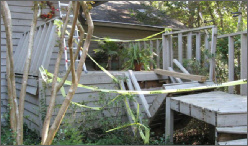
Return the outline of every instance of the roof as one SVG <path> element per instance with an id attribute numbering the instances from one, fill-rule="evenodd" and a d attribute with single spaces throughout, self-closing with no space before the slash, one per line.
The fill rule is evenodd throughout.
<path id="1" fill-rule="evenodd" d="M 172 19 L 165 15 L 164 14 L 162 18 L 158 18 L 162 20 L 158 23 L 150 25 L 143 22 L 140 22 L 136 17 L 132 16 L 132 10 L 135 11 L 139 10 L 141 12 L 146 10 L 147 8 L 146 6 L 142 5 L 140 1 L 107 1 L 109 2 L 102 3 L 99 5 L 94 7 L 91 11 L 91 16 L 93 20 L 94 21 L 107 23 L 106 22 L 110 23 L 119 24 L 146 26 L 150 26 L 159 28 L 163 27 L 170 28 L 185 28 L 185 26 L 180 22 L 174 19 Z M 151 18 L 147 17 L 146 16 L 147 21 L 148 21 L 152 22 Z M 156 13 L 151 14 L 155 16 L 156 16 Z"/>

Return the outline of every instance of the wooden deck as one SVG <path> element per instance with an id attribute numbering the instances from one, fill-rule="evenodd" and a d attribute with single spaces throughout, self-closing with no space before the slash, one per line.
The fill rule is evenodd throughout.
<path id="1" fill-rule="evenodd" d="M 219 91 L 214 91 L 210 92 L 202 93 L 169 98 L 169 100 L 166 100 L 168 106 L 166 106 L 166 136 L 170 137 L 171 142 L 172 140 L 170 135 L 173 135 L 173 110 L 195 118 L 215 126 L 216 128 L 216 136 L 218 131 L 229 133 L 239 133 L 241 134 L 245 132 L 247 133 L 247 128 L 246 129 L 243 127 L 247 127 L 247 98 L 246 96 L 231 94 Z"/>

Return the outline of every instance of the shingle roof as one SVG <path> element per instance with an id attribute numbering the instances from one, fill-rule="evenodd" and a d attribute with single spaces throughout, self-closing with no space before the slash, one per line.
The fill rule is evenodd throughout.
<path id="1" fill-rule="evenodd" d="M 91 10 L 91 15 L 93 20 L 97 20 L 114 22 L 125 23 L 137 24 L 144 25 L 145 23 L 140 22 L 137 18 L 130 15 L 131 13 L 130 9 L 135 10 L 139 10 L 146 9 L 144 5 L 143 4 L 142 6 L 140 1 L 109 1 L 107 2 L 102 4 L 95 7 Z M 161 18 L 161 22 L 160 23 L 152 24 L 155 26 L 160 26 L 176 28 L 185 28 L 185 26 L 180 22 L 174 19 L 171 19 L 167 16 L 165 16 Z M 147 18 L 149 22 L 149 18 L 147 16 Z"/>

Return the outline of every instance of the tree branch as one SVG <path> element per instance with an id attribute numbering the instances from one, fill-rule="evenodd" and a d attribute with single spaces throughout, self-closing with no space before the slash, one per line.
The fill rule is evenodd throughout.
<path id="1" fill-rule="evenodd" d="M 67 13 L 65 19 L 65 23 L 64 21 L 62 31 L 61 33 L 59 47 L 59 51 L 55 66 L 54 75 L 52 83 L 52 93 L 50 99 L 49 106 L 47 110 L 46 116 L 44 122 L 42 130 L 42 140 L 41 142 L 43 145 L 47 137 L 49 129 L 50 121 L 54 108 L 55 103 L 55 99 L 57 95 L 58 89 L 57 91 L 58 86 L 57 84 L 57 80 L 59 69 L 60 63 L 64 49 L 65 47 L 63 42 L 65 35 L 65 30 L 66 30 L 69 19 L 70 11 L 72 6 L 72 2 L 70 1 L 67 9 Z"/>

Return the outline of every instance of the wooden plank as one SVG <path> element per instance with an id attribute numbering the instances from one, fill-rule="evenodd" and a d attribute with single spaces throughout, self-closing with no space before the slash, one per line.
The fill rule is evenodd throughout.
<path id="1" fill-rule="evenodd" d="M 50 21 L 48 28 L 47 33 L 46 31 L 46 36 L 45 36 L 43 44 L 40 45 L 42 45 L 43 51 L 41 51 L 38 55 L 40 56 L 36 59 L 38 59 L 38 61 L 36 65 L 34 66 L 34 70 L 38 68 L 42 65 L 43 58 L 45 57 L 45 51 L 47 51 L 43 49 L 45 48 L 48 46 L 49 36 L 50 36 L 53 25 Z"/>
<path id="2" fill-rule="evenodd" d="M 175 80 L 179 83 L 183 83 L 183 81 L 179 78 L 175 78 Z M 176 72 L 170 67 L 168 67 L 168 70 L 174 72 Z M 169 77 L 171 77 L 170 75 Z M 172 76 L 172 78 L 173 78 L 173 77 Z"/>
<path id="3" fill-rule="evenodd" d="M 170 59 L 169 46 L 169 41 L 168 36 L 163 36 L 163 69 L 168 69 L 169 65 L 170 67 L 170 61 L 169 63 Z"/>
<path id="4" fill-rule="evenodd" d="M 193 75 L 189 74 L 191 75 L 188 74 L 175 72 L 166 70 L 159 69 L 155 69 L 154 72 L 158 74 L 163 75 L 175 77 L 184 79 L 197 81 L 200 82 L 204 82 L 206 81 L 206 77 L 197 75 Z"/>
<path id="5" fill-rule="evenodd" d="M 171 103 L 170 100 L 172 99 L 167 97 L 166 100 L 166 107 L 165 114 L 166 112 L 165 119 L 166 119 L 165 122 L 165 139 L 168 143 L 169 142 L 173 143 L 173 138 L 174 122 L 174 115 L 173 110 L 171 110 Z"/>
<path id="6" fill-rule="evenodd" d="M 187 59 L 192 59 L 192 32 L 189 32 L 187 36 Z"/>
<path id="7" fill-rule="evenodd" d="M 199 61 L 201 60 L 201 35 L 202 34 L 198 33 L 196 35 L 196 60 Z"/>
<path id="8" fill-rule="evenodd" d="M 20 39 L 18 44 L 16 48 L 20 48 L 18 49 L 16 49 L 13 57 L 14 61 L 14 63 L 15 65 L 19 57 L 21 50 L 22 45 L 23 47 L 24 40 L 25 40 L 27 35 L 25 35 L 20 38 L 22 39 Z"/>
<path id="9" fill-rule="evenodd" d="M 157 38 L 156 43 L 156 52 L 158 56 L 157 57 L 157 68 L 160 68 L 160 56 L 161 58 L 160 53 L 160 42 Z"/>
<path id="10" fill-rule="evenodd" d="M 42 29 L 42 31 L 39 41 L 37 45 L 37 48 L 35 52 L 34 53 L 34 58 L 36 59 L 33 59 L 30 69 L 30 73 L 35 73 L 35 68 L 37 65 L 39 60 L 39 56 L 41 53 L 43 49 L 42 44 L 43 46 L 45 42 L 44 41 L 46 37 L 47 31 L 48 30 L 47 25 L 44 25 L 44 27 L 39 29 Z"/>
<path id="11" fill-rule="evenodd" d="M 182 37 L 182 33 L 179 33 L 178 36 L 178 59 L 180 63 L 182 63 L 183 53 L 183 49 L 182 48 L 183 44 Z"/>
<path id="12" fill-rule="evenodd" d="M 246 113 L 242 113 L 238 114 L 239 113 L 229 114 L 218 114 L 217 112 L 217 125 L 218 127 L 231 126 L 247 126 L 247 111 Z"/>
<path id="13" fill-rule="evenodd" d="M 218 142 L 218 145 L 247 145 L 247 139 L 237 139 L 239 140 L 234 140 L 223 142 Z"/>
<path id="14" fill-rule="evenodd" d="M 154 41 L 150 40 L 150 51 L 152 55 L 150 57 L 151 61 L 150 62 L 150 69 L 153 70 L 153 68 L 154 70 L 152 61 L 153 59 L 153 42 Z"/>
<path id="15" fill-rule="evenodd" d="M 205 50 L 209 50 L 209 46 L 208 35 L 204 35 L 204 44 Z M 206 62 L 207 59 L 208 61 L 208 56 L 206 55 L 204 56 L 205 60 L 204 62 Z"/>
<path id="16" fill-rule="evenodd" d="M 43 68 L 48 68 L 52 53 L 54 45 L 55 45 L 55 40 L 57 37 L 56 32 L 55 34 L 56 26 L 53 25 L 51 30 L 50 33 L 49 39 L 47 43 L 47 46 L 45 51 L 43 60 L 42 61 L 42 65 L 45 67 Z M 38 65 L 36 69 L 35 69 L 38 74 L 39 71 L 39 67 Z"/>
<path id="17" fill-rule="evenodd" d="M 23 60 L 24 56 L 24 53 L 27 47 L 26 47 L 28 43 L 29 34 L 26 34 L 26 37 L 23 44 L 20 48 L 18 47 L 17 46 L 16 51 L 17 49 L 21 50 L 21 51 L 18 56 L 19 56 L 16 60 L 14 66 L 15 64 L 14 68 L 16 73 L 18 71 L 19 67 L 22 63 L 24 59 Z"/>
<path id="18" fill-rule="evenodd" d="M 25 54 L 25 59 L 23 64 L 21 68 L 21 72 L 24 72 L 24 69 L 25 69 L 26 60 L 28 56 L 27 56 L 27 54 Z M 37 38 L 37 33 L 34 34 L 34 42 L 36 39 Z M 32 52 L 34 52 L 34 47 L 33 49 Z M 27 46 L 27 51 L 29 46 Z M 37 29 L 37 28 L 34 28 Z M 28 40 L 29 43 L 29 40 Z M 32 59 L 31 62 L 32 62 Z M 36 31 L 36 30 L 35 31 Z M 29 45 L 29 44 L 28 44 Z M 30 69 L 29 70 L 30 70 Z"/>
<path id="19" fill-rule="evenodd" d="M 139 94 L 139 97 L 142 103 L 142 105 L 144 108 L 146 113 L 149 118 L 151 117 L 149 110 L 149 106 L 143 94 Z M 133 70 L 128 70 L 129 74 L 129 78 L 130 77 L 132 82 L 134 86 L 137 91 L 141 91 L 140 87 L 132 71 Z"/>
<path id="20" fill-rule="evenodd" d="M 234 81 L 234 38 L 232 37 L 228 37 L 228 81 Z M 228 88 L 228 92 L 232 94 L 234 93 L 234 86 L 229 86 Z"/>
<path id="21" fill-rule="evenodd" d="M 215 55 L 216 50 L 217 34 L 217 28 L 216 26 L 212 28 L 212 32 L 211 47 L 211 53 L 212 55 L 213 53 L 214 57 L 210 59 L 210 68 L 209 75 L 209 79 L 215 81 Z"/>
<path id="22" fill-rule="evenodd" d="M 241 79 L 247 79 L 247 61 L 248 63 L 247 56 L 247 33 L 242 35 L 241 36 Z M 247 84 L 243 84 L 245 85 L 241 85 L 241 87 L 240 91 L 241 95 L 246 95 L 247 97 Z"/>
<path id="23" fill-rule="evenodd" d="M 183 66 L 178 60 L 174 59 L 173 60 L 173 61 L 182 72 L 186 74 L 190 74 Z"/>
<path id="24" fill-rule="evenodd" d="M 216 37 L 219 39 L 219 38 L 230 37 L 244 34 L 247 34 L 247 31 L 242 31 L 238 32 L 227 34 L 221 35 Z"/>
<path id="25" fill-rule="evenodd" d="M 131 115 L 128 114 L 128 107 L 130 107 L 129 101 L 127 97 L 126 99 L 127 103 L 125 104 L 125 102 L 123 103 L 127 106 L 125 106 L 126 108 L 126 113 L 128 117 L 130 123 L 134 123 L 134 121 L 132 119 Z M 120 87 L 121 85 L 122 90 L 126 90 L 125 87 L 124 83 L 121 79 L 120 83 Z M 135 131 L 138 129 L 136 127 L 132 126 L 131 127 L 132 131 L 134 136 L 135 136 Z"/>
<path id="26" fill-rule="evenodd" d="M 170 61 L 169 59 L 170 67 L 174 68 L 173 67 L 173 60 L 174 56 L 173 49 L 173 40 L 172 35 L 170 35 L 168 36 L 169 40 L 169 49 L 170 57 L 169 55 Z"/>
<path id="27" fill-rule="evenodd" d="M 127 85 L 129 90 L 134 90 L 134 88 L 132 84 L 131 80 L 127 72 L 125 72 L 124 75 L 125 76 Z M 132 102 L 136 110 L 137 110 L 137 103 L 133 101 L 134 102 Z M 136 100 L 137 100 L 136 97 L 132 97 Z"/>
<path id="28" fill-rule="evenodd" d="M 238 126 L 236 127 L 216 127 L 218 133 L 225 133 L 240 134 L 247 134 L 247 126 Z"/>
<path id="29" fill-rule="evenodd" d="M 165 76 L 159 75 L 152 71 L 133 71 L 134 74 L 138 82 L 139 81 L 144 81 L 159 80 L 163 80 L 168 79 L 168 76 Z"/>
<path id="30" fill-rule="evenodd" d="M 35 40 L 34 41 L 33 51 L 32 55 L 30 68 L 29 72 L 35 72 L 31 70 L 31 67 L 33 63 L 33 60 L 36 58 L 34 58 L 36 53 L 37 53 L 38 50 L 37 49 L 39 40 L 41 39 L 40 36 L 41 38 L 42 29 L 43 28 L 39 27 L 37 32 L 37 36 Z"/>
<path id="31" fill-rule="evenodd" d="M 209 29 L 215 27 L 214 25 L 209 25 L 211 26 L 207 26 L 195 28 L 186 30 L 175 31 L 173 32 L 163 34 L 165 37 L 165 35 L 169 35 L 181 33 L 184 33 L 196 31 L 207 29 Z"/>

